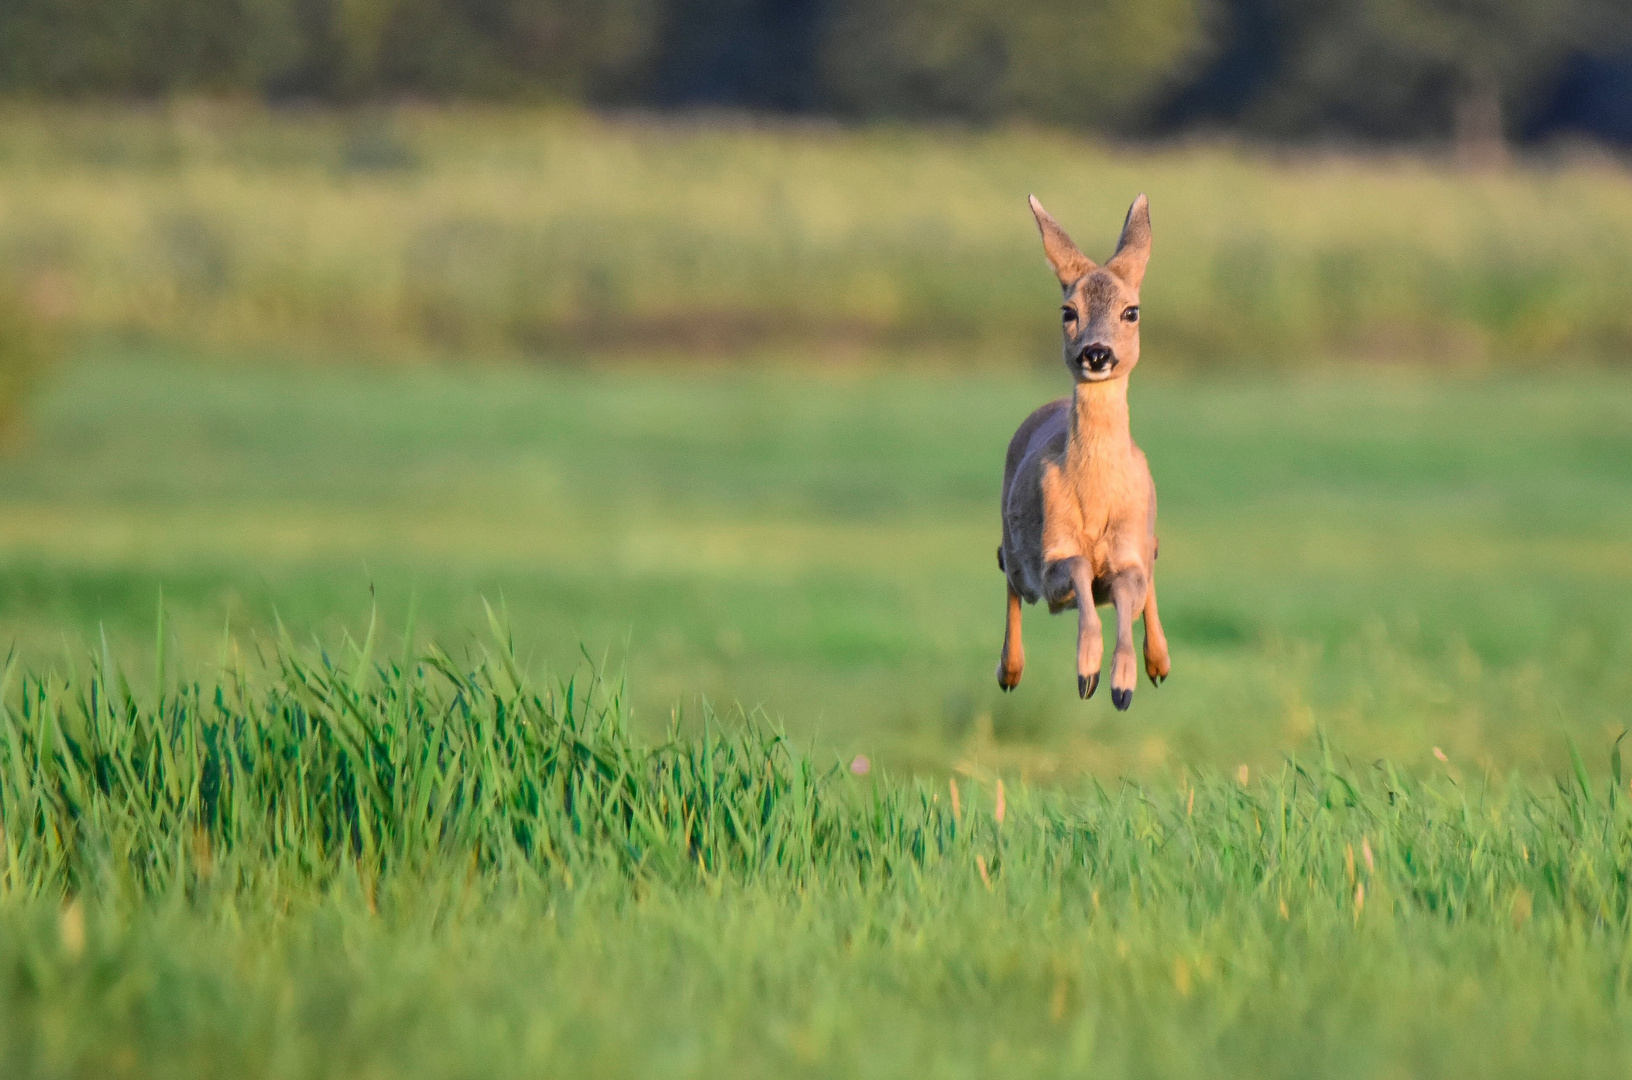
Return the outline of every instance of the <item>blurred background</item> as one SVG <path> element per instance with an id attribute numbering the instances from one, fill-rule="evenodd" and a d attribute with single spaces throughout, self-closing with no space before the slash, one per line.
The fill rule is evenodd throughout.
<path id="1" fill-rule="evenodd" d="M 107 649 L 149 682 L 162 636 L 170 663 L 205 681 L 284 626 L 337 648 L 378 610 L 393 657 L 405 632 L 459 652 L 488 635 L 483 597 L 501 609 L 536 668 L 625 672 L 639 720 L 654 729 L 701 704 L 763 712 L 815 746 L 923 771 L 978 761 L 1039 779 L 1276 760 L 1323 730 L 1357 757 L 1425 758 L 1435 746 L 1497 769 L 1563 760 L 1563 734 L 1606 744 L 1627 724 L 1632 670 L 1632 7 L 1611 0 L 219 0 L 10 0 L 0 8 L 0 643 L 37 668 Z M 1028 611 L 1026 681 L 1005 698 L 993 679 L 1005 595 L 994 557 L 1003 448 L 1021 417 L 1070 386 L 1058 358 L 1057 295 L 1023 200 L 1035 191 L 1092 256 L 1108 256 L 1129 201 L 1149 193 L 1156 228 L 1133 422 L 1162 492 L 1160 590 L 1176 674 L 1124 714 L 1074 696 L 1072 621 Z"/>

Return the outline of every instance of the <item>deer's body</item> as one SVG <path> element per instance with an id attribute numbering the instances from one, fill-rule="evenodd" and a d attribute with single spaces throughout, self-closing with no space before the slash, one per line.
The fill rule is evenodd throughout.
<path id="1" fill-rule="evenodd" d="M 1003 489 L 1004 561 L 1009 584 L 1028 604 L 1046 600 L 1052 613 L 1075 605 L 1074 583 L 1047 569 L 1079 556 L 1087 560 L 1099 602 L 1108 602 L 1111 576 L 1130 567 L 1149 568 L 1154 561 L 1155 490 L 1144 456 L 1129 436 L 1125 396 L 1088 390 L 1047 404 L 1030 415 L 1009 446 Z"/>
<path id="2" fill-rule="evenodd" d="M 1025 663 L 1020 638 L 1020 604 L 1046 601 L 1052 613 L 1074 607 L 1079 611 L 1078 671 L 1080 696 L 1090 696 L 1097 687 L 1103 647 L 1096 604 L 1113 603 L 1117 613 L 1117 641 L 1112 674 L 1113 699 L 1118 708 L 1128 707 L 1138 672 L 1132 644 L 1132 620 L 1141 613 L 1145 620 L 1145 668 L 1154 685 L 1166 677 L 1170 664 L 1156 606 L 1153 576 L 1157 551 L 1155 487 L 1144 455 L 1130 437 L 1127 375 L 1138 360 L 1138 291 L 1149 249 L 1148 213 L 1142 196 L 1130 211 L 1117 254 L 1102 269 L 1083 256 L 1033 199 L 1047 254 L 1065 290 L 1066 361 L 1077 381 L 1072 395 L 1040 407 L 1020 425 L 1008 448 L 1002 492 L 1002 542 L 998 559 L 1008 583 L 1008 618 L 997 680 L 1005 691 L 1018 684 Z"/>

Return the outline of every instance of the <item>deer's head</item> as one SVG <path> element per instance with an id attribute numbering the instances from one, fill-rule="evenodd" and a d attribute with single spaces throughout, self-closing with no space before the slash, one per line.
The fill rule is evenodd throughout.
<path id="1" fill-rule="evenodd" d="M 1138 362 L 1140 351 L 1139 320 L 1139 294 L 1150 252 L 1151 234 L 1147 198 L 1141 193 L 1128 212 L 1115 254 L 1101 267 L 1085 256 L 1033 195 L 1029 203 L 1041 232 L 1045 254 L 1063 289 L 1062 322 L 1065 364 L 1078 382 L 1105 381 L 1126 376 Z"/>

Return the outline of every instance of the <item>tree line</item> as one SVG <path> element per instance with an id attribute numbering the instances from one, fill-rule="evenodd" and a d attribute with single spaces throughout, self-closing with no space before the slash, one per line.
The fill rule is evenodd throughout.
<path id="1" fill-rule="evenodd" d="M 615 107 L 716 106 L 866 119 L 947 119 L 986 124 L 1021 119 L 1131 137 L 1205 127 L 1281 139 L 1450 140 L 1474 152 L 1489 151 L 1511 140 L 1572 129 L 1632 144 L 1632 5 L 1623 0 L 6 0 L 0 7 L 0 92 L 9 96 L 153 98 L 181 94 L 251 95 L 275 101 L 355 102 L 382 99 L 568 101 Z"/>

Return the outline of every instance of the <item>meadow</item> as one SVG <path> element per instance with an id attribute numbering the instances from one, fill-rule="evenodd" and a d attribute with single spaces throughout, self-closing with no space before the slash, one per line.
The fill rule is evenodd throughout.
<path id="1" fill-rule="evenodd" d="M 0 1069 L 8 1076 L 1613 1076 L 1632 1049 L 1632 862 L 1622 736 L 1632 689 L 1632 375 L 1624 367 L 1632 196 L 1614 162 L 1563 158 L 1484 175 L 1408 158 L 1276 157 L 1226 146 L 1105 149 L 1060 134 L 691 124 L 533 112 L 284 113 L 186 105 L 146 111 L 27 108 L 0 115 L 0 263 L 67 345 L 0 450 Z M 1151 192 L 1158 229 L 1132 423 L 1160 485 L 1161 596 L 1175 674 L 1124 712 L 1075 698 L 1073 619 L 1027 611 L 1027 673 L 1013 695 L 994 684 L 1004 591 L 994 558 L 1002 451 L 1017 421 L 1068 384 L 1051 341 L 1055 295 L 1022 205 L 1034 187 L 1093 253 L 1108 246 L 1133 191 Z"/>

